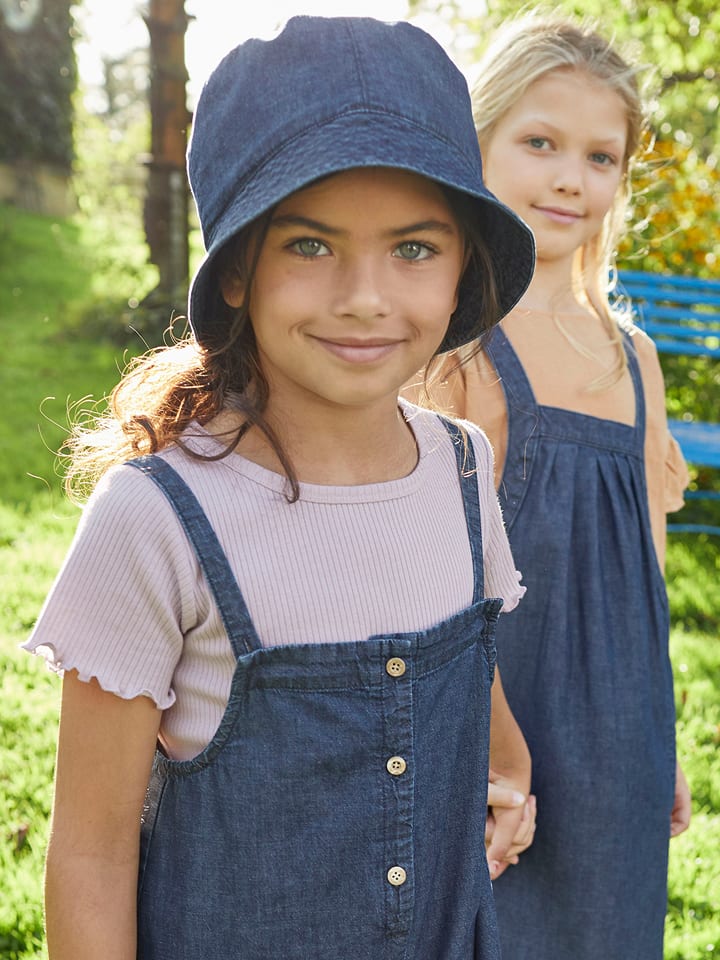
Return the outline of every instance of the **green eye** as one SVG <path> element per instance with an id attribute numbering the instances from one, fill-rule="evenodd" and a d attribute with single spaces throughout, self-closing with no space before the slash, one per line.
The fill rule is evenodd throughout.
<path id="1" fill-rule="evenodd" d="M 303 238 L 292 243 L 292 248 L 303 257 L 312 258 L 325 255 L 329 252 L 325 244 L 316 239 L 310 238 Z"/>
<path id="2" fill-rule="evenodd" d="M 397 248 L 397 255 L 403 259 L 408 260 L 421 260 L 430 256 L 431 252 L 427 245 L 419 242 L 407 241 L 400 244 Z"/>

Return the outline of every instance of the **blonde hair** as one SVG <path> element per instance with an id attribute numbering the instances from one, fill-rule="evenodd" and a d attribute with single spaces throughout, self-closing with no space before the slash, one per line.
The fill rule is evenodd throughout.
<path id="1" fill-rule="evenodd" d="M 597 235 L 580 250 L 574 269 L 573 284 L 602 319 L 616 347 L 617 359 L 611 370 L 593 382 L 591 388 L 600 389 L 610 386 L 620 378 L 627 364 L 620 330 L 628 325 L 627 314 L 611 305 L 609 298 L 614 282 L 616 249 L 624 230 L 631 197 L 631 174 L 639 153 L 648 119 L 639 80 L 641 68 L 622 55 L 611 42 L 603 38 L 592 21 L 578 22 L 563 16 L 534 11 L 507 23 L 495 34 L 478 65 L 477 80 L 472 89 L 473 113 L 481 149 L 490 142 L 498 122 L 523 96 L 532 84 L 550 72 L 574 69 L 582 71 L 615 92 L 625 104 L 627 123 L 627 141 L 621 185 Z"/>

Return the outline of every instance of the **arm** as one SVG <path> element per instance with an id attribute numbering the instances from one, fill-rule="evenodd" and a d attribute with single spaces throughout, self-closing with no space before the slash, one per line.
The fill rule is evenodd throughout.
<path id="1" fill-rule="evenodd" d="M 664 571 L 667 513 L 680 509 L 683 504 L 683 492 L 688 482 L 687 468 L 678 445 L 668 430 L 666 411 L 665 389 L 662 371 L 654 343 L 643 331 L 635 330 L 633 334 L 633 344 L 636 348 L 646 402 L 645 462 L 649 509 L 653 536 L 660 569 Z"/>
<path id="2" fill-rule="evenodd" d="M 530 755 L 522 733 L 512 714 L 503 690 L 499 671 L 497 669 L 491 695 L 490 750 L 490 764 L 492 771 L 493 783 L 498 787 L 507 788 L 522 795 L 523 799 L 520 805 L 509 807 L 494 806 L 492 812 L 494 827 L 487 853 L 492 879 L 498 877 L 508 865 L 503 863 L 513 845 L 513 841 L 521 826 L 531 779 L 531 764 Z"/>
<path id="3" fill-rule="evenodd" d="M 161 714 L 152 701 L 143 695 L 127 701 L 103 690 L 96 681 L 81 682 L 75 671 L 67 671 L 64 678 L 51 834 L 47 858 L 45 889 L 47 938 L 50 960 L 136 960 L 136 908 L 140 817 L 152 763 Z"/>
<path id="4" fill-rule="evenodd" d="M 678 445 L 668 430 L 665 409 L 665 391 L 662 371 L 655 346 L 651 339 L 641 331 L 635 330 L 632 342 L 636 347 L 646 397 L 647 417 L 645 455 L 649 506 L 654 539 L 660 568 L 664 571 L 666 520 L 666 513 L 681 509 L 683 502 L 683 493 L 688 483 L 688 470 Z M 671 820 L 671 836 L 676 836 L 684 831 L 689 825 L 691 813 L 691 796 L 687 781 L 679 764 L 676 769 L 675 797 Z"/>
<path id="5" fill-rule="evenodd" d="M 671 819 L 670 836 L 674 837 L 685 831 L 689 825 L 691 817 L 691 794 L 687 781 L 681 768 L 678 762 L 676 770 L 675 799 Z"/>

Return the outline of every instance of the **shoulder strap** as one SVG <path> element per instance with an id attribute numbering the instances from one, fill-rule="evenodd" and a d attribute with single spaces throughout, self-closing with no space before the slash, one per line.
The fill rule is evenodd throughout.
<path id="1" fill-rule="evenodd" d="M 166 497 L 177 516 L 193 548 L 217 606 L 231 645 L 236 658 L 261 646 L 241 592 L 223 549 L 211 524 L 192 490 L 174 469 L 163 459 L 153 454 L 128 461 L 127 465 L 135 468 L 150 477 Z"/>
<path id="2" fill-rule="evenodd" d="M 475 453 L 472 441 L 457 423 L 442 416 L 438 415 L 452 441 L 456 459 L 474 569 L 474 588 L 473 605 L 484 598 L 484 573 L 482 527 L 479 498 Z"/>
<path id="3" fill-rule="evenodd" d="M 530 476 L 536 459 L 540 420 L 540 413 L 531 385 L 516 353 L 501 327 L 497 326 L 492 330 L 485 350 L 500 380 L 507 408 L 507 447 L 504 467 L 498 493 L 506 529 L 511 531 L 529 486 Z"/>

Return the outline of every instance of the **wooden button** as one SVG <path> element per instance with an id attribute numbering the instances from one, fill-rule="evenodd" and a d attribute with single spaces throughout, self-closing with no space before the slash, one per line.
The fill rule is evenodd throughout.
<path id="1" fill-rule="evenodd" d="M 404 660 L 398 657 L 393 657 L 386 662 L 386 670 L 389 675 L 396 678 L 402 677 L 406 671 L 406 664 Z"/>
<path id="2" fill-rule="evenodd" d="M 389 758 L 386 764 L 387 771 L 394 776 L 398 776 L 404 773 L 407 768 L 407 764 L 404 758 L 398 756 L 394 756 Z"/>

